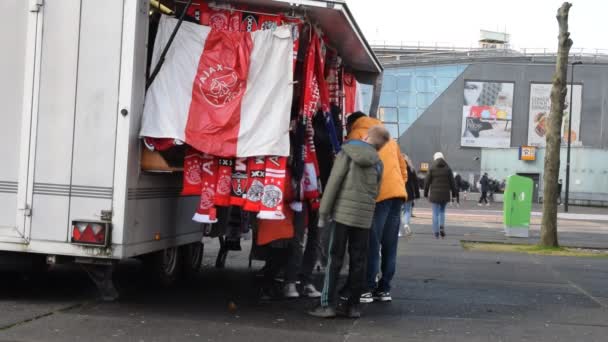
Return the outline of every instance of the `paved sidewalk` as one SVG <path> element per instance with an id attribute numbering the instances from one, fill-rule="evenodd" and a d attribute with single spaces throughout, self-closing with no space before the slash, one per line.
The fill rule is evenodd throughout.
<path id="1" fill-rule="evenodd" d="M 446 240 L 435 240 L 428 225 L 415 222 L 413 239 L 400 241 L 392 303 L 375 303 L 364 307 L 363 318 L 356 320 L 341 319 L 321 320 L 307 316 L 305 311 L 315 305 L 317 300 L 277 301 L 262 304 L 256 300 L 256 288 L 252 271 L 246 268 L 248 246 L 244 243 L 244 252 L 230 253 L 225 270 L 212 269 L 217 245 L 210 242 L 206 248 L 205 267 L 200 276 L 172 289 L 159 289 L 150 285 L 137 271 L 128 265 L 119 273 L 125 295 L 116 303 L 95 302 L 93 286 L 82 275 L 68 272 L 54 273 L 33 283 L 4 277 L 0 285 L 0 309 L 6 322 L 0 329 L 0 341 L 239 341 L 267 342 L 330 341 L 550 341 L 605 341 L 608 334 L 608 260 L 603 258 L 579 258 L 464 251 L 459 241 L 486 238 L 502 238 L 500 228 L 448 225 Z M 605 237 L 589 232 L 576 239 L 589 244 Z M 576 238 L 564 233 L 561 237 L 563 241 Z M 315 274 L 319 286 L 323 275 Z M 255 261 L 254 269 L 261 267 L 261 263 Z"/>

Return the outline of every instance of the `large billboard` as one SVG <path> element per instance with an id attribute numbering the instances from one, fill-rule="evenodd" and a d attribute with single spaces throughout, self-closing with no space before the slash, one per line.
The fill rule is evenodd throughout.
<path id="1" fill-rule="evenodd" d="M 511 145 L 511 126 L 513 106 L 514 83 L 506 82 L 480 81 L 465 81 L 464 88 L 464 101 L 462 115 L 461 147 L 476 147 L 509 148 Z"/>
<path id="2" fill-rule="evenodd" d="M 546 146 L 546 127 L 549 116 L 551 104 L 550 96 L 552 87 L 552 84 L 535 83 L 531 83 L 530 90 L 529 124 L 528 129 L 528 144 L 536 146 Z M 572 123 L 571 130 L 572 144 L 580 144 L 580 125 L 581 113 L 582 91 L 582 85 L 574 85 L 574 89 L 572 101 Z M 567 143 L 568 139 L 567 133 L 570 107 L 570 96 L 571 86 L 568 84 L 561 130 L 562 143 Z"/>

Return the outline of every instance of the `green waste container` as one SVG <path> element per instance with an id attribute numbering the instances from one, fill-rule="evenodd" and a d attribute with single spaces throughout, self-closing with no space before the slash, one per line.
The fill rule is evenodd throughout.
<path id="1" fill-rule="evenodd" d="M 512 237 L 528 237 L 532 208 L 533 180 L 527 177 L 515 175 L 508 177 L 506 188 L 504 194 L 504 217 L 505 235 Z"/>

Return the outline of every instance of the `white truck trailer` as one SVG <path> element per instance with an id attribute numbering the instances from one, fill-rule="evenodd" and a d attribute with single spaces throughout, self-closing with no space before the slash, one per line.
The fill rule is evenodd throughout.
<path id="1" fill-rule="evenodd" d="M 200 265 L 202 230 L 191 218 L 198 201 L 196 197 L 180 197 L 181 173 L 146 173 L 141 166 L 141 142 L 138 136 L 143 109 L 147 69 L 149 0 L 2 0 L 0 4 L 0 46 L 0 159 L 0 264 L 22 265 L 21 260 L 52 263 L 61 261 L 81 263 L 97 283 L 105 297 L 112 298 L 115 294 L 111 285 L 112 266 L 119 260 L 148 255 L 166 281 L 172 281 L 183 264 L 196 268 Z M 283 11 L 303 14 L 318 24 L 354 71 L 360 82 L 373 83 L 382 69 L 343 1 L 291 0 L 251 0 L 238 2 L 267 11 Z M 161 1 L 173 9 L 175 1 Z"/>

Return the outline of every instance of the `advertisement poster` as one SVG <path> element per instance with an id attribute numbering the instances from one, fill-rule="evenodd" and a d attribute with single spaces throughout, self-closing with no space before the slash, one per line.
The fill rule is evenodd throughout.
<path id="1" fill-rule="evenodd" d="M 551 103 L 550 97 L 552 86 L 551 84 L 532 83 L 530 89 L 530 104 L 529 113 L 528 144 L 535 146 L 546 146 L 546 123 L 549 116 Z M 571 135 L 573 145 L 580 144 L 580 126 L 582 93 L 582 85 L 575 85 L 573 95 Z M 568 140 L 568 133 L 567 135 L 570 107 L 570 96 L 571 86 L 568 85 L 562 124 L 561 135 L 563 144 L 566 144 Z"/>
<path id="2" fill-rule="evenodd" d="M 510 148 L 511 143 L 511 126 L 513 106 L 514 83 L 489 82 L 475 81 L 465 81 L 464 90 L 464 100 L 462 122 L 461 146 L 470 147 Z"/>

